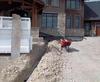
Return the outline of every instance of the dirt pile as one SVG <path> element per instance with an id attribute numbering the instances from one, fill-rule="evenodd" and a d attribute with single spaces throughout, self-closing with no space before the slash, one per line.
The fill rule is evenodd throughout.
<path id="1" fill-rule="evenodd" d="M 48 48 L 49 51 L 45 53 L 37 67 L 36 68 L 33 72 L 31 76 L 30 77 L 27 82 L 64 82 L 62 81 L 63 77 L 63 56 L 60 50 L 58 50 L 59 48 L 57 44 L 57 40 L 56 42 L 52 41 L 54 42 L 50 42 L 48 45 L 50 46 L 48 46 L 49 50 Z M 53 47 L 50 47 L 51 46 Z"/>
<path id="2" fill-rule="evenodd" d="M 30 59 L 28 56 L 24 55 L 20 57 L 19 57 L 14 60 L 13 60 L 3 69 L 2 70 L 1 72 L 0 70 L 0 82 L 15 82 L 16 78 L 18 81 L 16 81 L 17 82 L 21 81 L 20 80 L 21 79 L 17 78 L 18 74 L 19 76 L 25 67 L 26 69 L 26 65 L 28 69 L 29 65 L 29 63 L 27 63 L 31 60 Z M 23 78 L 23 77 L 22 76 L 22 78 Z"/>
<path id="3" fill-rule="evenodd" d="M 10 62 L 6 64 L 8 66 L 6 66 L 0 70 L 0 82 L 23 82 L 28 79 L 34 69 L 38 63 L 45 52 L 46 48 L 45 44 L 46 43 L 42 42 L 40 43 L 36 44 L 38 43 L 33 44 L 33 48 L 31 52 L 28 54 L 23 54 L 19 57 L 11 60 L 10 58 Z M 4 61 L 3 58 L 2 61 Z"/>

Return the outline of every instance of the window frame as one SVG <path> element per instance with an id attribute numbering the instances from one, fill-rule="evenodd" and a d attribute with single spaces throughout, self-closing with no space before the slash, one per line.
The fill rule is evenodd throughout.
<path id="1" fill-rule="evenodd" d="M 56 13 L 44 13 L 42 14 L 41 23 L 41 27 L 48 28 L 57 28 L 58 22 L 58 14 Z M 48 27 L 48 23 L 49 25 L 48 21 L 48 17 L 51 17 L 52 21 L 53 22 L 49 22 L 51 23 L 50 25 L 52 26 Z M 46 20 L 45 24 L 46 23 L 43 27 L 43 20 L 42 22 L 43 18 L 43 15 L 45 15 L 46 19 Z M 55 23 L 53 19 L 56 18 L 56 24 L 53 23 Z M 52 16 L 49 16 L 50 15 Z"/>
<path id="2" fill-rule="evenodd" d="M 73 14 L 70 15 L 66 14 L 66 26 L 64 26 L 68 29 L 80 29 L 81 27 L 82 22 L 82 18 L 81 15 L 71 15 Z M 67 17 L 70 16 L 70 21 L 71 19 L 70 23 L 70 27 L 68 26 Z M 76 21 L 76 17 L 79 17 L 80 21 L 79 19 L 77 23 Z M 78 27 L 77 28 L 77 26 L 78 26 Z"/>
<path id="3" fill-rule="evenodd" d="M 60 1 L 61 0 L 57 0 L 55 1 L 59 1 L 58 4 L 59 5 L 55 5 L 51 3 L 55 0 L 41 0 L 45 3 L 46 6 L 50 6 L 58 8 L 60 7 Z"/>
<path id="4" fill-rule="evenodd" d="M 53 0 L 51 0 L 51 4 L 49 4 L 53 7 L 55 7 L 59 8 L 60 7 L 60 0 L 56 0 L 59 1 L 58 3 L 58 7 L 56 4 L 56 6 L 52 4 L 52 1 L 55 1 Z"/>
<path id="5" fill-rule="evenodd" d="M 47 7 L 49 4 L 49 0 L 42 0 Z"/>
<path id="6" fill-rule="evenodd" d="M 75 15 L 74 18 L 74 28 L 82 28 L 81 27 L 81 19 L 82 19 L 80 15 Z M 79 17 L 79 19 L 77 23 L 76 20 L 77 22 L 76 17 Z M 77 24 L 77 25 L 76 26 L 76 24 Z M 77 26 L 78 26 L 79 27 L 77 27 Z"/>
<path id="7" fill-rule="evenodd" d="M 78 10 L 82 9 L 81 8 L 81 0 L 65 0 L 65 9 Z M 74 3 L 75 7 L 76 8 L 72 8 L 72 4 L 71 1 L 75 1 L 75 5 Z M 79 3 L 79 6 L 77 6 L 77 3 Z M 68 1 L 69 3 L 68 5 L 67 3 Z M 68 6 L 69 5 L 69 8 Z"/>
<path id="8" fill-rule="evenodd" d="M 66 15 L 66 28 L 69 29 L 73 28 L 73 16 L 71 15 Z M 68 23 L 67 18 L 70 17 L 70 24 L 69 22 L 70 25 L 68 27 Z M 69 19 L 68 18 L 68 20 L 69 20 Z"/>

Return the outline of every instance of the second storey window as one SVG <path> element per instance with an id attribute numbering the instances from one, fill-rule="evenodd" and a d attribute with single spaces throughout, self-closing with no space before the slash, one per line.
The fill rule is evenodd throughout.
<path id="1" fill-rule="evenodd" d="M 55 13 L 45 13 L 43 14 L 42 15 L 42 27 L 50 28 L 54 28 L 57 27 L 57 20 L 58 22 L 57 18 L 57 14 Z"/>
<path id="2" fill-rule="evenodd" d="M 50 0 L 41 0 L 46 4 L 48 4 L 48 1 Z"/>
<path id="3" fill-rule="evenodd" d="M 51 5 L 57 7 L 59 7 L 59 3 L 60 4 L 59 0 L 51 0 Z"/>
<path id="4" fill-rule="evenodd" d="M 66 0 L 66 4 L 65 2 L 66 6 L 66 9 L 79 9 L 80 7 L 80 0 Z"/>
<path id="5" fill-rule="evenodd" d="M 42 0 L 45 4 L 51 6 L 55 7 L 59 7 L 60 5 L 60 0 Z"/>

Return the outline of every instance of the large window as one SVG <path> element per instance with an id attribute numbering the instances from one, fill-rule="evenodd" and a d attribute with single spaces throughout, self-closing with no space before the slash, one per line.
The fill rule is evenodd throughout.
<path id="1" fill-rule="evenodd" d="M 66 27 L 70 29 L 71 28 L 80 28 L 81 26 L 81 16 L 75 16 L 69 15 L 67 16 L 66 17 Z"/>
<path id="2" fill-rule="evenodd" d="M 42 27 L 53 28 L 57 27 L 57 14 L 55 13 L 45 13 L 43 14 L 42 15 Z"/>
<path id="3" fill-rule="evenodd" d="M 59 0 L 51 0 L 51 5 L 57 7 L 59 7 L 59 3 L 60 4 Z"/>
<path id="4" fill-rule="evenodd" d="M 66 9 L 79 9 L 80 7 L 80 0 L 66 0 L 66 4 L 65 2 L 66 6 Z"/>
<path id="5" fill-rule="evenodd" d="M 74 19 L 75 23 L 75 27 L 77 28 L 80 28 L 81 21 L 81 17 L 79 16 L 75 16 L 75 21 Z"/>
<path id="6" fill-rule="evenodd" d="M 59 7 L 60 3 L 60 0 L 42 0 L 44 3 L 55 7 Z"/>
<path id="7" fill-rule="evenodd" d="M 75 5 L 76 9 L 79 9 L 80 7 L 80 3 L 81 5 L 80 0 L 76 0 L 76 4 L 75 2 L 76 6 Z"/>
<path id="8" fill-rule="evenodd" d="M 72 28 L 72 16 L 67 16 L 66 19 L 66 24 L 67 28 Z"/>
<path id="9" fill-rule="evenodd" d="M 50 0 L 41 0 L 46 4 L 48 4 L 48 1 Z"/>

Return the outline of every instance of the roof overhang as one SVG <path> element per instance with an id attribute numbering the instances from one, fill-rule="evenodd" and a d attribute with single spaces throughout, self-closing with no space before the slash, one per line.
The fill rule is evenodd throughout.
<path id="1" fill-rule="evenodd" d="M 0 10 L 10 10 L 12 7 L 13 9 L 17 7 L 21 7 L 25 9 L 30 9 L 31 10 L 33 6 L 33 3 L 35 3 L 35 7 L 36 6 L 40 8 L 43 8 L 44 7 L 44 3 L 40 0 L 0 0 Z"/>

